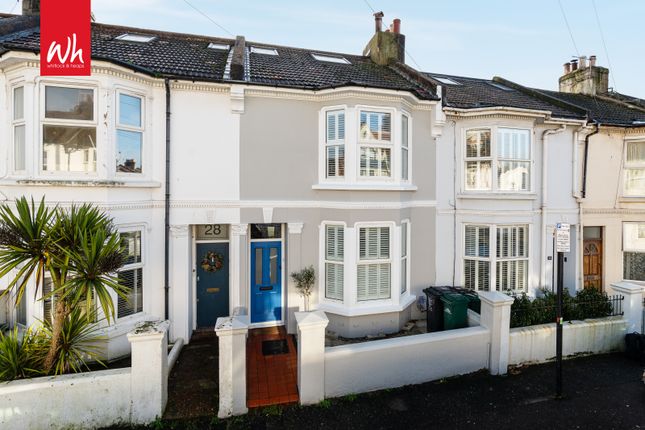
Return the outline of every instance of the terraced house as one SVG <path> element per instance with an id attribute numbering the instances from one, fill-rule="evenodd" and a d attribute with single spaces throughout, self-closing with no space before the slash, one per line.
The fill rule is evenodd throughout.
<path id="1" fill-rule="evenodd" d="M 313 264 L 319 281 L 311 305 L 329 312 L 333 330 L 348 336 L 396 330 L 411 318 L 412 305 L 421 289 L 434 279 L 435 193 L 435 135 L 443 119 L 435 85 L 402 63 L 404 36 L 395 32 L 377 32 L 366 56 L 331 53 L 248 42 L 242 37 L 230 40 L 92 24 L 92 76 L 47 78 L 38 75 L 39 31 L 37 17 L 4 15 L 0 21 L 2 37 L 1 84 L 4 165 L 1 189 L 6 200 L 27 194 L 63 206 L 82 201 L 94 202 L 110 212 L 132 252 L 121 278 L 131 288 L 130 301 L 119 300 L 116 325 L 107 328 L 112 356 L 122 354 L 127 346 L 123 335 L 140 319 L 167 317 L 172 321 L 171 338 L 189 340 L 194 329 L 213 327 L 218 316 L 249 314 L 252 327 L 283 325 L 294 331 L 293 312 L 303 307 L 303 300 L 294 290 L 288 273 Z M 9 306 L 10 320 L 26 326 L 47 315 L 46 302 L 25 300 L 15 312 Z"/>
<path id="2" fill-rule="evenodd" d="M 88 201 L 103 207 L 115 220 L 131 252 L 120 276 L 131 289 L 129 300 L 118 300 L 116 324 L 106 328 L 109 358 L 129 353 L 124 335 L 140 320 L 169 318 L 171 338 L 189 341 L 194 329 L 211 329 L 220 316 L 248 315 L 251 327 L 284 326 L 290 334 L 296 331 L 294 313 L 305 307 L 288 274 L 311 265 L 318 275 L 310 306 L 326 312 L 331 330 L 347 338 L 398 331 L 407 321 L 423 316 L 422 289 L 430 285 L 462 285 L 475 290 L 520 291 L 535 295 L 539 288 L 553 286 L 553 226 L 560 221 L 572 224 L 574 243 L 565 263 L 566 285 L 572 291 L 587 285 L 603 286 L 620 279 L 645 280 L 642 267 L 641 194 L 644 102 L 610 92 L 606 85 L 589 96 L 583 72 L 601 70 L 593 64 L 568 73 L 561 80 L 560 92 L 536 90 L 499 78 L 488 80 L 417 71 L 405 64 L 405 39 L 396 20 L 390 31 L 384 32 L 377 14 L 375 32 L 362 56 L 318 51 L 248 41 L 179 34 L 92 23 L 92 75 L 88 77 L 39 77 L 39 22 L 29 9 L 24 16 L 2 15 L 0 23 L 0 111 L 2 163 L 0 193 L 5 202 L 25 195 L 63 206 Z M 2 308 L 10 324 L 28 325 L 47 317 L 51 304 L 36 297 L 15 309 L 7 301 Z M 591 242 L 605 237 L 603 259 L 594 259 Z M 614 269 L 616 260 L 625 262 L 623 271 Z M 601 285 L 591 277 L 600 269 Z M 598 270 L 592 261 L 606 261 Z"/>

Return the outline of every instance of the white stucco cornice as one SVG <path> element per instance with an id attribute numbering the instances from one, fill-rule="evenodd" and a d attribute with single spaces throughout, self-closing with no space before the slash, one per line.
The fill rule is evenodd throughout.
<path id="1" fill-rule="evenodd" d="M 163 79 L 153 77 L 110 62 L 97 60 L 92 60 L 91 76 L 108 76 L 155 87 L 163 87 L 164 83 Z M 7 74 L 19 73 L 25 70 L 31 69 L 39 76 L 40 64 L 38 55 L 26 52 L 13 51 L 0 58 L 0 70 Z M 65 79 L 82 79 L 85 77 L 78 77 L 70 76 Z"/>
<path id="2" fill-rule="evenodd" d="M 461 118 L 496 119 L 540 118 L 543 119 L 545 124 L 561 124 L 584 125 L 587 121 L 582 119 L 578 120 L 573 119 L 553 118 L 551 111 L 525 109 L 519 108 L 499 106 L 497 107 L 474 108 L 470 109 L 448 107 L 444 107 L 444 112 L 449 119 L 453 120 Z"/>
<path id="3" fill-rule="evenodd" d="M 438 101 L 428 101 L 419 99 L 411 93 L 404 91 L 350 86 L 321 90 L 309 90 L 256 86 L 250 85 L 245 87 L 245 94 L 250 97 L 257 97 L 286 99 L 302 101 L 324 102 L 340 100 L 350 98 L 359 98 L 365 100 L 379 101 L 391 103 L 402 103 L 404 108 L 415 110 L 425 110 L 430 111 L 437 105 Z"/>

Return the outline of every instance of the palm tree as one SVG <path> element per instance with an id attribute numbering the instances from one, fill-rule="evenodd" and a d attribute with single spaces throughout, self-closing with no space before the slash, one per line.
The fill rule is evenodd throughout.
<path id="1" fill-rule="evenodd" d="M 127 287 L 121 286 L 115 272 L 123 265 L 124 255 L 119 236 L 109 216 L 90 204 L 74 205 L 68 210 L 46 207 L 44 197 L 37 206 L 32 199 L 31 204 L 24 196 L 15 202 L 15 210 L 6 204 L 0 206 L 0 277 L 12 275 L 5 293 L 14 292 L 16 307 L 24 297 L 29 280 L 35 279 L 36 293 L 43 286 L 46 274 L 50 276 L 53 290 L 45 298 L 54 298 L 54 309 L 51 325 L 51 342 L 44 361 L 44 372 L 51 373 L 62 346 L 62 332 L 64 324 L 74 309 L 84 306 L 86 315 L 92 315 L 98 304 L 101 308 L 108 322 L 114 315 L 114 306 L 110 294 L 112 290 L 125 299 Z"/>

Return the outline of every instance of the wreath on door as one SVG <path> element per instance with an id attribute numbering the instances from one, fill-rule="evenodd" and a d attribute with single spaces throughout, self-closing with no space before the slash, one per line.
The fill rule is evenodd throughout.
<path id="1" fill-rule="evenodd" d="M 223 256 L 220 254 L 212 251 L 208 251 L 204 256 L 201 261 L 201 266 L 204 271 L 211 272 L 215 272 L 219 270 L 223 267 Z"/>

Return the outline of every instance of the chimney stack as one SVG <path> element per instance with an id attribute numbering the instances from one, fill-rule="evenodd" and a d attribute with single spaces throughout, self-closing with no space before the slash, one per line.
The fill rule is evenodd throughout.
<path id="1" fill-rule="evenodd" d="M 23 0 L 22 5 L 22 15 L 27 16 L 36 16 L 40 15 L 40 0 Z"/>
<path id="2" fill-rule="evenodd" d="M 405 62 L 405 36 L 400 33 L 401 23 L 401 19 L 395 19 L 389 28 L 389 31 L 381 31 L 383 12 L 378 12 L 374 14 L 375 22 L 375 33 L 363 51 L 363 55 L 369 56 L 372 61 L 380 65 L 386 65 L 397 61 L 403 63 Z"/>
<path id="3" fill-rule="evenodd" d="M 608 91 L 608 81 L 609 69 L 596 65 L 597 59 L 596 55 L 591 55 L 587 60 L 587 56 L 581 56 L 577 59 L 573 59 L 569 63 L 564 65 L 564 75 L 559 78 L 559 91 L 567 93 L 585 94 L 587 95 L 606 94 Z"/>

